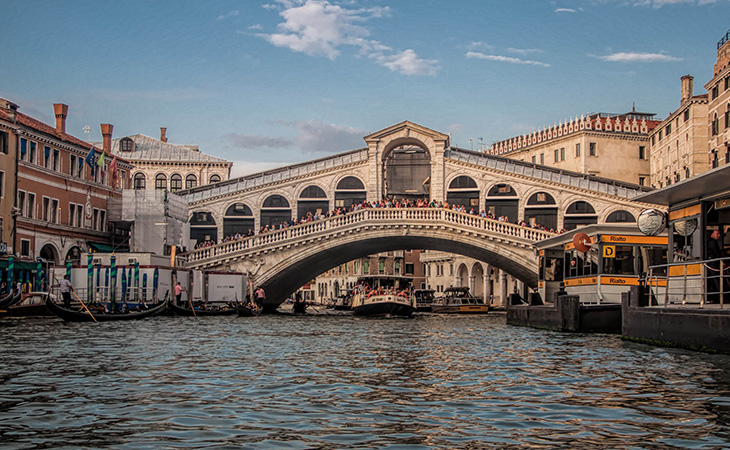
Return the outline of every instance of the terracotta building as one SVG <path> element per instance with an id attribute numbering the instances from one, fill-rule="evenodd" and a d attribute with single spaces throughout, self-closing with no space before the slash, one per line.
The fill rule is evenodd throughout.
<path id="1" fill-rule="evenodd" d="M 708 93 L 708 121 L 709 143 L 709 168 L 713 168 L 730 163 L 730 30 L 717 43 L 717 58 L 713 70 L 713 78 L 704 86 Z"/>
<path id="2" fill-rule="evenodd" d="M 484 151 L 490 154 L 533 163 L 641 185 L 648 185 L 650 177 L 649 152 L 649 134 L 660 122 L 653 119 L 654 114 L 632 111 L 625 114 L 598 113 L 571 119 L 537 131 L 494 143 Z"/>
<path id="3" fill-rule="evenodd" d="M 57 124 L 53 127 L 20 112 L 18 106 L 4 99 L 0 99 L 0 211 L 2 215 L 2 241 L 7 244 L 7 254 L 14 254 L 18 261 L 34 261 L 39 256 L 52 264 L 63 264 L 67 257 L 77 264 L 88 249 L 106 249 L 110 246 L 112 231 L 108 223 L 108 199 L 122 195 L 120 190 L 129 187 L 130 163 L 122 158 L 114 159 L 110 151 L 112 124 L 102 124 L 103 146 L 99 148 L 66 133 L 67 104 L 53 104 Z"/>

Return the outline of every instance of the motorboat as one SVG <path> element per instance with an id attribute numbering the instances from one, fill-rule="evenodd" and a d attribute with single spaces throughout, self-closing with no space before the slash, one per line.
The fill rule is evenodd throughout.
<path id="1" fill-rule="evenodd" d="M 421 312 L 432 312 L 432 305 L 433 304 L 435 295 L 434 296 L 435 291 L 431 289 L 417 289 L 413 291 L 416 304 L 416 311 Z"/>
<path id="2" fill-rule="evenodd" d="M 443 296 L 436 299 L 432 305 L 432 310 L 434 313 L 469 314 L 486 314 L 489 310 L 489 306 L 484 303 L 483 299 L 472 296 L 469 291 L 469 287 L 452 287 L 446 289 Z"/>
<path id="3" fill-rule="evenodd" d="M 358 279 L 357 286 L 353 289 L 352 304 L 353 315 L 372 316 L 411 316 L 415 309 L 415 301 L 411 289 L 412 278 L 395 276 L 365 276 Z"/>

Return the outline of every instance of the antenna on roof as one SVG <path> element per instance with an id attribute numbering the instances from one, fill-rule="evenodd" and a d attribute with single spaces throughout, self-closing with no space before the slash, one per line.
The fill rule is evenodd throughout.
<path id="1" fill-rule="evenodd" d="M 90 131 L 91 129 L 89 125 L 85 125 L 83 128 L 84 133 L 86 134 L 87 140 L 88 141 L 89 141 Z"/>

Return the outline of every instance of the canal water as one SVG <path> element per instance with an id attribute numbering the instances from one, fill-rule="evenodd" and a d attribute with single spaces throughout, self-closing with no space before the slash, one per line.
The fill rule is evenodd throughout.
<path id="1" fill-rule="evenodd" d="M 567 334 L 507 326 L 503 315 L 492 314 L 480 317 L 424 315 L 408 319 L 376 319 L 339 315 L 202 318 L 162 317 L 130 323 L 66 324 L 57 320 L 0 320 L 0 449 L 69 448 L 162 449 L 166 448 L 327 449 L 480 449 L 484 448 L 707 449 L 730 448 L 730 357 L 646 346 L 622 341 L 619 336 Z"/>

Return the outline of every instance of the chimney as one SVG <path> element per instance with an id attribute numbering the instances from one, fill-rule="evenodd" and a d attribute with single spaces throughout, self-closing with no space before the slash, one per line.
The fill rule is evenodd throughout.
<path id="1" fill-rule="evenodd" d="M 167 142 L 166 132 L 166 128 L 165 127 L 161 127 L 160 130 L 160 140 L 163 142 Z"/>
<path id="2" fill-rule="evenodd" d="M 684 104 L 692 98 L 693 94 L 693 77 L 689 75 L 686 75 L 681 78 L 681 104 Z"/>
<path id="3" fill-rule="evenodd" d="M 53 105 L 54 107 L 54 111 L 56 119 L 56 130 L 61 133 L 66 133 L 66 119 L 68 111 L 68 105 L 58 103 Z"/>
<path id="4" fill-rule="evenodd" d="M 113 125 L 109 124 L 101 124 L 101 130 L 103 138 L 103 151 L 106 153 L 111 153 L 111 142 L 113 127 Z"/>

